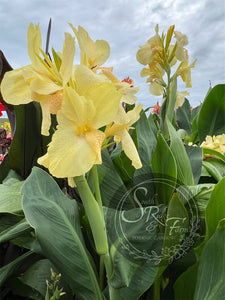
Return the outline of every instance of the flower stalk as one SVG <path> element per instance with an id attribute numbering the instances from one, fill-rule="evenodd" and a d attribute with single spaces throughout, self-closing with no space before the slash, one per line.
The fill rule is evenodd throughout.
<path id="1" fill-rule="evenodd" d="M 75 182 L 77 186 L 78 191 L 83 203 L 85 211 L 89 221 L 93 236 L 96 248 L 97 253 L 101 255 L 104 254 L 108 253 L 108 246 L 106 230 L 104 218 L 102 210 L 92 193 L 88 184 L 85 177 L 83 176 L 76 176 L 78 177 L 74 177 Z"/>

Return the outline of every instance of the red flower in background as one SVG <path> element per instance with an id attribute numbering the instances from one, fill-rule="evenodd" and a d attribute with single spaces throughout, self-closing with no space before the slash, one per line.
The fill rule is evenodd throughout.
<path id="1" fill-rule="evenodd" d="M 133 80 L 130 78 L 128 77 L 124 79 L 120 82 L 126 82 L 132 86 L 129 87 L 133 87 Z"/>
<path id="2" fill-rule="evenodd" d="M 153 108 L 152 113 L 159 114 L 161 106 L 160 106 L 158 102 L 157 103 L 157 104 L 153 106 Z"/>
<path id="3" fill-rule="evenodd" d="M 0 118 L 2 115 L 2 111 L 5 111 L 5 108 L 1 102 L 0 103 Z"/>

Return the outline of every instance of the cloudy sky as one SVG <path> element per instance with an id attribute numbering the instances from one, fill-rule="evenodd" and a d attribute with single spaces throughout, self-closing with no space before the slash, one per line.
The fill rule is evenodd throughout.
<path id="1" fill-rule="evenodd" d="M 193 106 L 197 106 L 204 99 L 209 87 L 209 82 L 213 85 L 225 82 L 225 15 L 224 0 L 197 0 L 193 1 L 183 0 L 86 0 L 12 0 L 1 0 L 0 7 L 0 48 L 14 69 L 30 63 L 26 50 L 27 44 L 26 35 L 28 26 L 31 22 L 35 24 L 40 23 L 43 39 L 43 50 L 45 47 L 45 43 L 48 23 L 50 18 L 52 19 L 52 28 L 50 44 L 56 51 L 61 51 L 64 38 L 64 32 L 72 32 L 68 24 L 70 22 L 76 27 L 80 25 L 85 28 L 93 39 L 104 39 L 110 44 L 111 50 L 110 58 L 104 66 L 113 66 L 115 75 L 121 79 L 130 76 L 134 81 L 136 86 L 140 86 L 137 99 L 146 107 L 154 105 L 157 101 L 161 101 L 160 97 L 151 96 L 148 92 L 148 86 L 145 82 L 146 78 L 140 78 L 140 72 L 143 66 L 136 61 L 136 52 L 154 33 L 155 24 L 159 24 L 159 30 L 166 32 L 170 25 L 175 25 L 175 29 L 187 35 L 189 40 L 187 47 L 189 54 L 190 62 L 197 58 L 196 66 L 192 71 L 192 89 L 185 89 L 191 94 L 188 98 Z M 185 90 L 184 85 L 180 84 L 178 90 Z M 80 55 L 77 55 L 77 63 Z"/>

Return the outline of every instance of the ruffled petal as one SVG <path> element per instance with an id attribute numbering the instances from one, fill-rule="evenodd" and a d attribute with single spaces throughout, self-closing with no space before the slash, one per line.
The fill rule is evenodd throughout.
<path id="1" fill-rule="evenodd" d="M 99 159 L 95 152 L 89 144 L 84 136 L 77 136 L 72 128 L 68 128 L 66 129 L 59 129 L 55 132 L 53 136 L 52 141 L 49 145 L 48 149 L 47 154 L 43 156 L 38 159 L 38 163 L 44 166 L 49 169 L 50 173 L 58 178 L 62 178 L 73 177 L 83 175 L 89 171 L 94 164 L 98 163 Z"/>
<path id="2" fill-rule="evenodd" d="M 76 126 L 80 126 L 87 125 L 91 126 L 91 121 L 94 117 L 96 113 L 96 110 L 92 101 L 88 101 L 84 96 L 80 96 L 75 90 L 70 87 L 66 86 L 63 91 L 63 99 L 61 109 L 58 113 L 57 115 L 57 119 L 60 127 Z"/>
<path id="3" fill-rule="evenodd" d="M 113 121 L 118 111 L 120 103 L 120 100 L 122 96 L 122 92 L 118 91 L 115 87 L 113 83 L 102 83 L 89 87 L 85 94 L 85 97 L 92 100 L 94 104 L 97 113 L 96 113 L 95 117 L 92 121 L 93 128 L 97 129 L 110 123 Z"/>

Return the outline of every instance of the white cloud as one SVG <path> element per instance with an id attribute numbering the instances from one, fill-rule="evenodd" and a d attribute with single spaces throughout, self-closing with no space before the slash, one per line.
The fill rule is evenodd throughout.
<path id="1" fill-rule="evenodd" d="M 170 25 L 175 24 L 176 30 L 186 34 L 189 39 L 188 49 L 191 61 L 197 58 L 196 68 L 192 70 L 193 87 L 189 91 L 191 104 L 196 105 L 204 99 L 211 79 L 213 85 L 224 82 L 225 78 L 225 47 L 224 43 L 225 37 L 225 30 L 224 0 L 217 0 L 216 4 L 210 0 L 197 0 L 193 1 L 179 0 L 160 0 L 156 1 L 136 0 L 119 0 L 115 1 L 109 0 L 99 0 L 95 1 L 89 0 L 75 1 L 69 0 L 65 1 L 55 0 L 16 0 L 12 1 L 1 0 L 0 15 L 1 48 L 11 65 L 16 68 L 29 63 L 26 47 L 27 47 L 26 34 L 27 28 L 30 22 L 39 23 L 43 34 L 43 45 L 45 40 L 49 18 L 52 17 L 52 31 L 50 43 L 56 50 L 61 50 L 65 31 L 73 33 L 68 25 L 69 21 L 75 26 L 81 25 L 87 30 L 93 39 L 104 39 L 108 41 L 111 47 L 111 56 L 107 65 L 113 65 L 116 75 L 122 79 L 127 76 L 132 77 L 141 88 L 138 99 L 146 105 L 153 105 L 156 101 L 160 101 L 157 97 L 151 96 L 148 92 L 148 86 L 145 82 L 145 78 L 141 78 L 139 74 L 142 67 L 136 60 L 136 53 L 140 45 L 144 44 L 154 33 L 154 27 L 158 22 L 160 30 L 166 31 Z"/>

